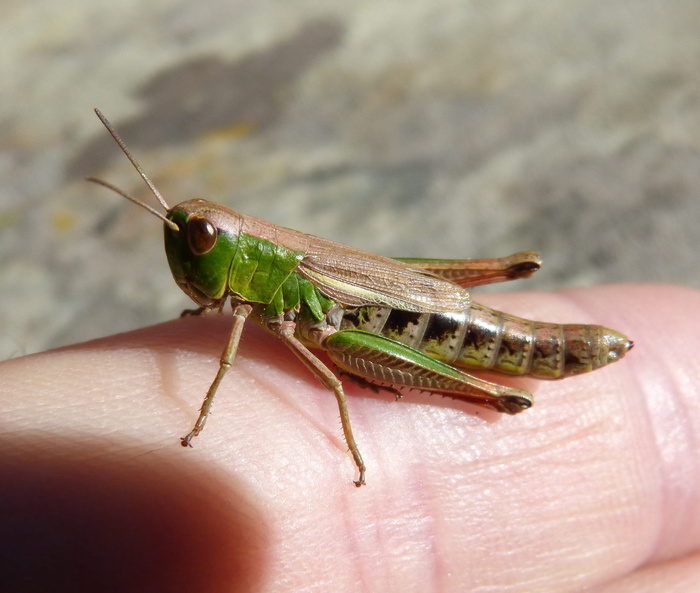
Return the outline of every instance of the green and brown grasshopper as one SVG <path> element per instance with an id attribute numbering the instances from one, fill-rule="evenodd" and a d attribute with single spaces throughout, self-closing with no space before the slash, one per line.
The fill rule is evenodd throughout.
<path id="1" fill-rule="evenodd" d="M 364 384 L 412 388 L 446 395 L 512 415 L 531 407 L 534 398 L 522 389 L 496 384 L 468 374 L 466 370 L 486 370 L 507 375 L 526 375 L 541 379 L 558 379 L 591 371 L 621 359 L 633 344 L 624 334 L 597 325 L 555 324 L 526 320 L 473 303 L 466 288 L 531 276 L 541 265 L 536 253 L 526 252 L 499 259 L 465 260 L 391 259 L 272 224 L 202 199 L 187 200 L 171 208 L 143 171 L 118 134 L 98 109 L 97 115 L 163 207 L 165 216 L 104 181 L 89 178 L 147 209 L 164 222 L 165 252 L 176 283 L 199 307 L 196 314 L 223 308 L 229 300 L 233 310 L 233 327 L 221 357 L 219 370 L 205 397 L 198 418 L 191 432 L 180 440 L 185 447 L 203 430 L 217 389 L 235 357 L 244 324 L 248 317 L 282 340 L 336 398 L 346 441 L 359 471 L 357 486 L 365 484 L 365 465 L 354 438 L 341 381 L 309 348 L 323 349 L 342 372 Z"/>

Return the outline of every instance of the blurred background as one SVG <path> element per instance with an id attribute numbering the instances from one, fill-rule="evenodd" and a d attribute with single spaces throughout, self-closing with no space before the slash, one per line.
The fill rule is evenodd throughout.
<path id="1" fill-rule="evenodd" d="M 109 191 L 81 180 L 86 175 L 99 176 L 153 204 L 154 200 L 91 110 L 98 106 L 111 120 L 171 205 L 192 197 L 204 197 L 266 220 L 390 256 L 495 257 L 522 250 L 540 250 L 545 266 L 532 280 L 497 287 L 509 290 L 543 290 L 615 282 L 670 282 L 700 288 L 700 4 L 694 0 L 562 0 L 558 2 L 434 0 L 323 0 L 175 0 L 107 2 L 103 0 L 5 0 L 0 35 L 0 360 L 175 318 L 190 303 L 172 281 L 162 248 L 162 225 L 149 214 Z"/>

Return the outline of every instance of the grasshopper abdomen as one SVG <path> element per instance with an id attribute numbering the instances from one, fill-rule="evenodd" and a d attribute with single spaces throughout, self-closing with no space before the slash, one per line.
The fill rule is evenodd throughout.
<path id="1" fill-rule="evenodd" d="M 453 313 L 415 313 L 380 307 L 365 307 L 347 311 L 341 325 L 345 329 L 353 328 L 379 334 L 407 345 L 436 359 L 463 369 L 488 370 L 509 375 L 528 375 L 540 379 L 558 379 L 591 371 L 619 360 L 633 345 L 623 334 L 598 325 L 574 324 L 558 324 L 534 321 L 507 314 L 472 302 L 466 310 Z"/>

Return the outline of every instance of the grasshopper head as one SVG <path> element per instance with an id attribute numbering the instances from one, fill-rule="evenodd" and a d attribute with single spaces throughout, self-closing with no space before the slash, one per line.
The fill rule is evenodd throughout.
<path id="1" fill-rule="evenodd" d="M 175 281 L 186 294 L 202 307 L 213 308 L 222 306 L 229 293 L 229 278 L 234 257 L 239 246 L 239 237 L 243 224 L 241 215 L 223 206 L 199 199 L 185 201 L 171 208 L 141 167 L 120 136 L 101 112 L 95 108 L 96 114 L 166 212 L 163 214 L 106 181 L 90 177 L 89 180 L 104 186 L 145 209 L 164 222 L 165 244 L 166 255 Z M 252 290 L 253 297 L 258 286 L 246 277 L 243 282 L 243 287 Z M 267 287 L 264 275 L 260 275 L 263 287 Z M 240 259 L 247 261 L 249 254 L 243 253 Z M 264 298 L 271 296 L 263 291 Z M 289 269 L 282 279 L 290 273 Z"/>
<path id="2" fill-rule="evenodd" d="M 241 223 L 239 215 L 228 208 L 199 199 L 179 203 L 168 211 L 167 218 L 172 224 L 164 224 L 164 238 L 166 255 L 174 278 L 179 287 L 200 306 L 209 308 L 221 305 L 228 295 L 228 280 L 231 263 L 236 250 Z"/>

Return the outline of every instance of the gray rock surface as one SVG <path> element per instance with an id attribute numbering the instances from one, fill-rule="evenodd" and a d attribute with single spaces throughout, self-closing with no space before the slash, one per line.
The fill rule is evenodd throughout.
<path id="1" fill-rule="evenodd" d="M 166 0 L 155 2 L 4 2 L 0 41 L 0 359 L 28 353 L 174 318 L 189 303 L 172 282 L 162 250 L 161 226 L 151 215 L 81 178 L 88 174 L 102 177 L 151 202 L 138 177 L 90 110 L 98 105 L 113 122 L 164 195 L 173 204 L 191 197 L 205 197 L 270 221 L 388 255 L 443 257 L 495 257 L 521 250 L 539 250 L 546 264 L 534 279 L 501 288 L 541 290 L 609 282 L 672 282 L 700 288 L 700 153 L 700 4 L 689 0 L 652 1 L 466 2 L 459 0 L 397 2 Z"/>

